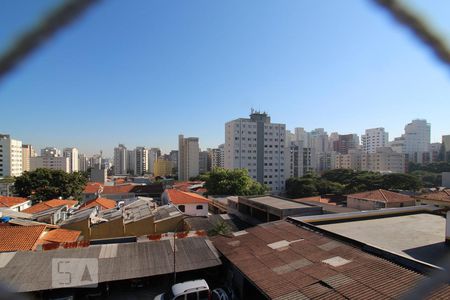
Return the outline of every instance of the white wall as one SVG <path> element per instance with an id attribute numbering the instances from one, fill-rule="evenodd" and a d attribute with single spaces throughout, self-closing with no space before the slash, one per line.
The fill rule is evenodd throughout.
<path id="1" fill-rule="evenodd" d="M 198 204 L 184 204 L 185 208 L 184 213 L 180 208 L 180 205 L 176 205 L 178 209 L 179 209 L 186 215 L 193 216 L 208 216 L 208 204 L 206 203 L 202 203 Z M 197 206 L 202 206 L 202 209 L 197 209 Z"/>

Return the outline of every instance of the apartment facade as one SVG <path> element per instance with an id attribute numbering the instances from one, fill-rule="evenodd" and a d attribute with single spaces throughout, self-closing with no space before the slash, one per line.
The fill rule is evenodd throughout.
<path id="1" fill-rule="evenodd" d="M 357 134 L 347 134 L 345 135 L 339 135 L 337 140 L 333 142 L 333 150 L 341 154 L 347 154 L 349 150 L 359 149 L 359 138 Z"/>
<path id="2" fill-rule="evenodd" d="M 362 154 L 360 150 L 356 149 L 349 149 L 346 154 L 341 154 L 339 153 L 335 154 L 333 159 L 334 165 L 333 169 L 345 169 L 360 170 L 361 168 L 361 156 Z"/>
<path id="3" fill-rule="evenodd" d="M 384 128 L 380 127 L 380 128 L 365 129 L 365 134 L 361 136 L 362 146 L 362 151 L 368 153 L 375 153 L 378 147 L 387 147 L 388 145 L 389 134 L 387 132 L 386 133 Z"/>
<path id="4" fill-rule="evenodd" d="M 149 166 L 148 160 L 149 156 L 149 149 L 145 147 L 137 147 L 134 151 L 135 159 L 134 157 L 135 165 L 135 175 L 141 176 L 150 171 Z"/>
<path id="5" fill-rule="evenodd" d="M 63 156 L 68 158 L 69 160 L 69 172 L 71 173 L 79 171 L 79 162 L 78 160 L 79 152 L 77 148 L 64 148 L 63 151 Z"/>
<path id="6" fill-rule="evenodd" d="M 31 157 L 35 157 L 36 155 L 34 148 L 30 145 L 23 144 L 22 147 L 22 171 L 30 171 L 30 159 Z"/>
<path id="7" fill-rule="evenodd" d="M 159 157 L 154 164 L 154 168 L 153 173 L 154 176 L 165 176 L 172 175 L 173 163 L 171 160 L 160 157 Z"/>
<path id="8" fill-rule="evenodd" d="M 288 162 L 287 160 L 289 156 L 286 150 L 285 141 L 286 128 L 285 124 L 271 123 L 270 117 L 265 113 L 252 111 L 249 119 L 241 118 L 225 123 L 225 143 L 224 150 L 225 154 L 224 167 L 228 169 L 237 169 L 244 168 L 248 170 L 250 177 L 259 182 L 268 186 L 272 193 L 280 193 L 284 191 L 286 177 L 289 176 Z"/>
<path id="9" fill-rule="evenodd" d="M 178 179 L 186 182 L 190 178 L 199 175 L 199 151 L 200 153 L 199 144 L 199 139 L 196 137 L 183 138 L 185 137 L 183 135 L 179 135 L 178 163 Z"/>
<path id="10" fill-rule="evenodd" d="M 199 152 L 199 173 L 201 174 L 209 172 L 211 169 L 211 153 L 210 149 L 207 151 L 203 151 Z"/>
<path id="11" fill-rule="evenodd" d="M 215 148 L 210 150 L 211 162 L 211 169 L 218 168 L 223 168 L 224 166 L 224 144 L 222 144 Z"/>
<path id="12" fill-rule="evenodd" d="M 405 155 L 394 151 L 389 147 L 378 147 L 375 153 L 361 153 L 361 170 L 371 171 L 375 172 L 386 173 L 390 172 L 395 173 L 406 173 L 406 162 Z"/>
<path id="13" fill-rule="evenodd" d="M 128 159 L 127 149 L 123 144 L 119 144 L 118 147 L 114 148 L 114 174 L 117 175 L 127 175 Z"/>
<path id="14" fill-rule="evenodd" d="M 22 173 L 22 141 L 18 140 L 12 139 L 10 135 L 0 134 L 0 177 L 9 176 L 20 176 Z"/>
<path id="15" fill-rule="evenodd" d="M 39 157 L 34 157 L 30 158 L 30 167 L 31 171 L 33 171 L 39 168 L 44 168 L 54 170 L 60 170 L 65 172 L 70 173 L 70 161 L 68 157 L 60 156 L 37 156 Z"/>

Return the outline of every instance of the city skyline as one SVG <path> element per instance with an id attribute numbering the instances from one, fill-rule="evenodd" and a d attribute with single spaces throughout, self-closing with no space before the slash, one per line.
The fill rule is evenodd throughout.
<path id="1" fill-rule="evenodd" d="M 113 149 L 120 143 L 133 148 L 137 146 L 159 147 L 166 153 L 177 148 L 177 134 L 199 137 L 201 149 L 216 147 L 223 142 L 225 122 L 248 115 L 251 108 L 267 111 L 274 122 L 284 122 L 289 130 L 302 126 L 309 131 L 319 127 L 331 132 L 363 134 L 366 128 L 384 127 L 392 139 L 401 135 L 405 124 L 418 117 L 432 123 L 431 142 L 440 142 L 441 136 L 449 133 L 445 114 L 450 105 L 447 98 L 450 93 L 447 70 L 435 60 L 434 56 L 403 28 L 394 24 L 389 16 L 375 6 L 365 2 L 316 4 L 291 1 L 279 6 L 270 2 L 226 3 L 156 3 L 136 2 L 129 4 L 114 1 L 100 4 L 20 65 L 10 76 L 1 82 L 0 97 L 7 104 L 2 107 L 0 130 L 38 148 L 53 146 L 61 148 L 74 146 L 89 155 L 102 151 L 111 158 Z M 21 32 L 32 25 L 47 9 L 55 5 L 57 1 L 42 1 L 24 4 L 19 1 L 5 8 L 0 14 L 6 25 L 0 31 L 1 51 Z M 443 2 L 408 1 L 411 5 L 421 8 L 439 32 L 448 27 L 449 22 L 444 13 L 450 4 Z"/>
<path id="2" fill-rule="evenodd" d="M 20 140 L 25 144 L 29 144 L 38 152 L 42 149 L 49 147 L 53 147 L 62 150 L 65 148 L 77 148 L 81 154 L 84 154 L 88 156 L 99 155 L 101 150 L 103 158 L 113 158 L 114 150 L 118 145 L 123 145 L 128 149 L 134 149 L 139 147 L 152 148 L 159 148 L 163 154 L 169 154 L 171 150 L 178 150 L 178 144 L 173 145 L 173 147 L 164 148 L 155 143 L 150 145 L 145 143 L 127 144 L 121 142 L 114 144 L 112 148 L 94 150 L 92 153 L 83 149 L 76 145 L 71 144 L 69 145 L 57 145 L 54 143 L 40 145 L 32 143 L 14 135 L 14 133 L 4 132 L 0 132 L 0 134 L 10 134 L 12 138 Z M 365 130 L 371 129 L 384 128 L 389 135 L 388 141 L 391 142 L 400 137 L 405 133 L 401 132 L 398 136 L 392 136 L 389 130 L 386 130 L 386 127 L 382 125 L 378 127 L 368 128 L 364 129 L 363 133 L 350 132 L 334 131 L 327 130 L 327 128 L 320 127 L 312 128 L 311 129 L 299 126 L 291 128 L 288 127 L 285 129 L 293 133 L 296 128 L 304 128 L 306 132 L 310 132 L 316 129 L 324 129 L 328 136 L 332 133 L 337 133 L 342 135 L 349 134 L 355 134 L 360 138 L 365 134 Z M 216 145 L 212 145 L 204 146 L 201 136 L 188 135 L 199 138 L 200 149 L 205 150 L 209 148 L 214 149 L 224 143 L 225 139 L 225 123 L 223 132 L 224 136 L 223 142 Z M 431 135 L 430 143 L 442 143 L 442 136 L 438 140 L 434 141 L 432 140 L 433 135 Z M 404 124 L 405 126 L 414 120 L 424 120 L 426 119 L 416 118 L 418 119 L 413 119 Z M 431 126 L 431 134 L 433 130 L 433 124 L 426 120 Z M 358 145 L 363 145 L 361 140 Z M 449 135 L 449 133 L 443 135 Z"/>

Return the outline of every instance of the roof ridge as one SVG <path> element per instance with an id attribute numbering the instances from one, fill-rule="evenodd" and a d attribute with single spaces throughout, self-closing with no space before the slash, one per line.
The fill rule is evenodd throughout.
<path id="1" fill-rule="evenodd" d="M 388 200 L 384 193 L 382 189 L 379 189 L 379 191 L 383 197 L 386 202 L 388 202 Z"/>

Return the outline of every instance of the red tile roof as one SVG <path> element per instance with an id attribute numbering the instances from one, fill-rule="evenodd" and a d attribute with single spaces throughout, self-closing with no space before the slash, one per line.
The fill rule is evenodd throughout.
<path id="1" fill-rule="evenodd" d="M 357 199 L 362 199 L 372 201 L 391 202 L 407 202 L 414 201 L 412 197 L 403 194 L 397 193 L 382 189 L 378 189 L 378 190 L 369 191 L 365 192 L 347 195 L 347 197 L 349 197 Z"/>
<path id="2" fill-rule="evenodd" d="M 109 186 L 105 186 L 104 185 L 102 194 L 114 194 L 131 193 L 133 188 L 135 187 L 135 185 L 129 184 L 123 184 L 125 185 Z"/>
<path id="3" fill-rule="evenodd" d="M 36 246 L 37 242 L 44 231 L 46 227 L 45 225 L 39 225 L 35 226 L 0 226 L 0 252 L 21 251 L 33 250 Z"/>
<path id="4" fill-rule="evenodd" d="M 65 243 L 70 242 L 76 242 L 80 236 L 81 232 L 82 231 L 63 229 L 55 229 L 46 233 L 41 239 L 44 243 L 47 242 Z"/>
<path id="5" fill-rule="evenodd" d="M 167 189 L 166 191 L 169 198 L 170 199 L 168 200 L 174 204 L 188 204 L 205 203 L 209 203 L 210 201 L 206 198 L 198 194 L 194 193 L 181 191 L 176 189 Z"/>
<path id="6" fill-rule="evenodd" d="M 92 200 L 82 204 L 80 207 L 80 209 L 89 208 L 97 206 L 99 206 L 101 210 L 113 208 L 117 206 L 117 202 L 113 200 L 105 198 L 99 198 Z"/>
<path id="7" fill-rule="evenodd" d="M 213 244 L 234 266 L 268 298 L 294 299 L 397 299 L 425 277 L 391 262 L 365 252 L 359 248 L 310 230 L 300 227 L 285 221 L 278 221 L 263 224 L 246 230 L 237 236 L 231 238 L 223 236 L 213 238 Z M 444 299 L 450 298 L 450 290 L 446 284 L 445 287 L 435 292 L 432 296 L 440 296 Z"/>
<path id="8" fill-rule="evenodd" d="M 192 186 L 195 185 L 204 184 L 204 182 L 202 181 L 183 181 L 181 182 L 177 182 L 173 184 L 173 188 L 177 188 L 176 189 L 188 192 L 190 191 Z"/>
<path id="9" fill-rule="evenodd" d="M 22 211 L 25 213 L 29 213 L 31 214 L 41 212 L 47 210 L 51 208 L 67 205 L 69 208 L 74 206 L 79 202 L 76 200 L 69 200 L 57 199 L 54 199 L 46 201 L 39 203 L 38 203 Z"/>
<path id="10" fill-rule="evenodd" d="M 18 197 L 14 197 L 0 196 L 0 207 L 12 207 L 28 201 L 28 199 L 26 198 Z"/>
<path id="11" fill-rule="evenodd" d="M 439 201 L 450 202 L 450 189 L 446 189 L 444 190 L 426 193 L 418 196 L 415 198 L 421 199 L 435 201 Z"/>
<path id="12" fill-rule="evenodd" d="M 103 185 L 99 183 L 93 182 L 89 182 L 85 187 L 83 192 L 89 194 L 91 194 L 99 192 L 103 187 Z"/>

